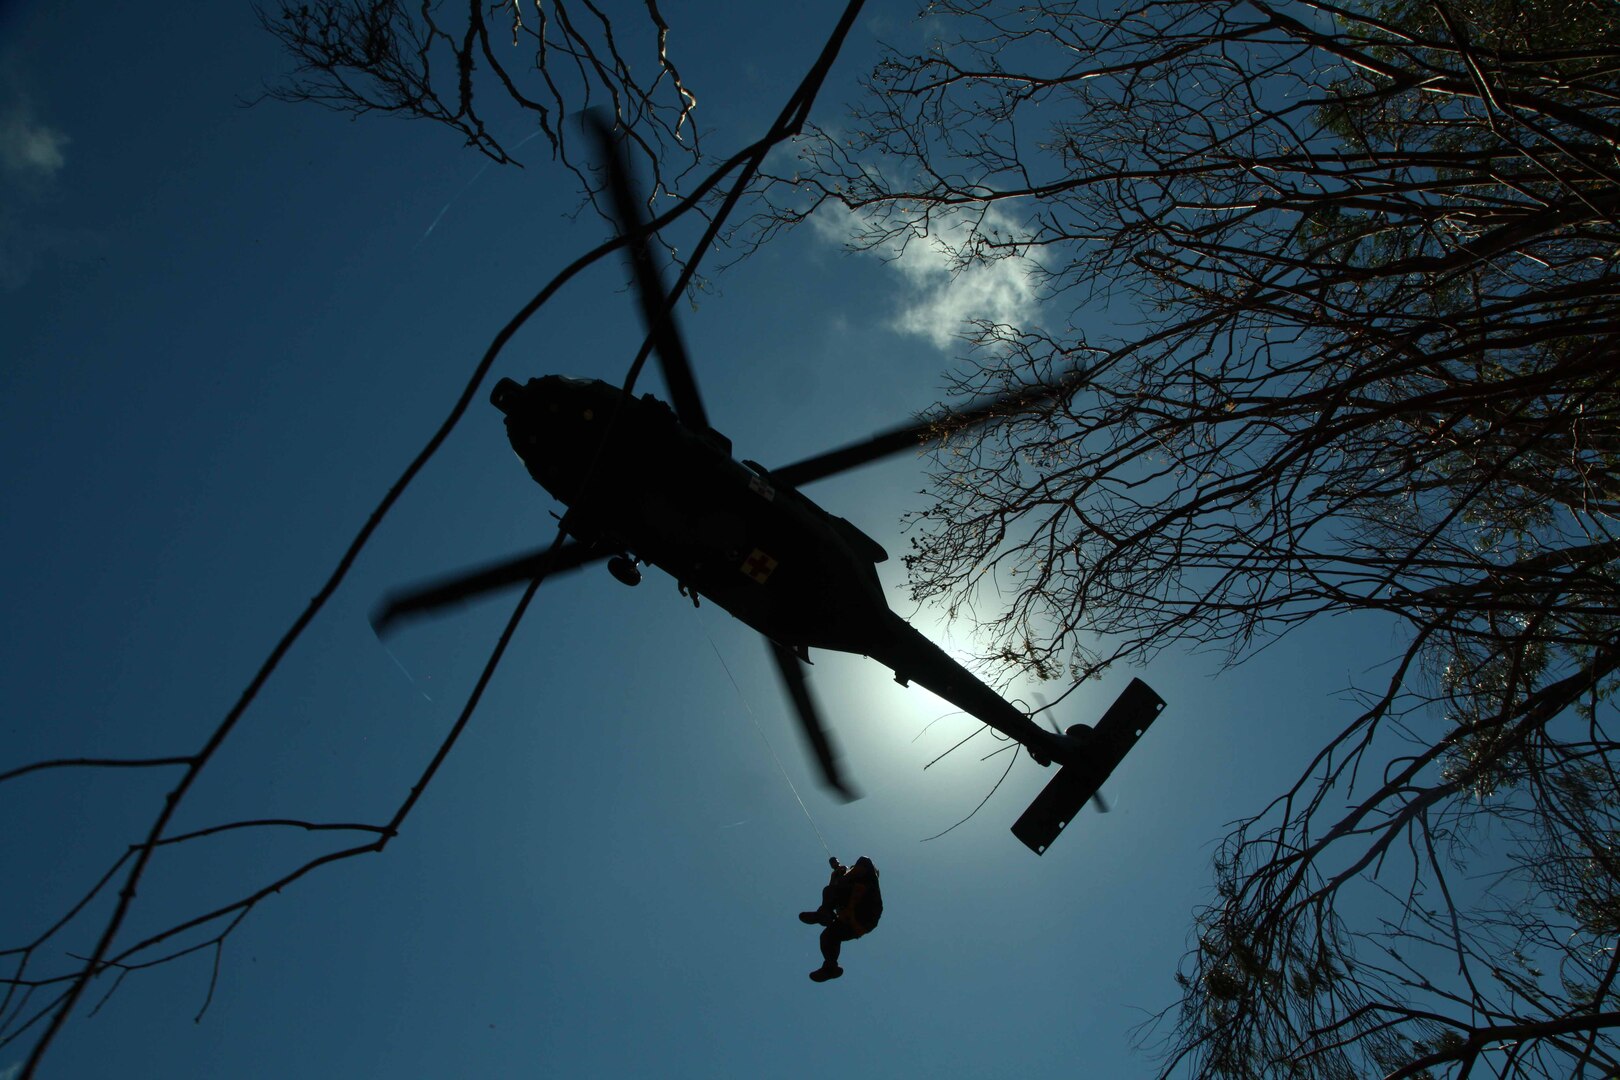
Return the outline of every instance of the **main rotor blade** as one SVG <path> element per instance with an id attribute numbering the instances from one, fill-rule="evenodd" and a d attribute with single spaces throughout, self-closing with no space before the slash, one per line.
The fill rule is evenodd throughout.
<path id="1" fill-rule="evenodd" d="M 841 774 L 836 753 L 831 744 L 817 708 L 810 693 L 804 670 L 804 664 L 793 651 L 771 640 L 770 648 L 785 687 L 791 700 L 804 735 L 819 765 L 825 786 L 834 791 L 846 802 L 859 797 L 847 784 Z"/>
<path id="2" fill-rule="evenodd" d="M 436 612 L 505 588 L 529 581 L 543 574 L 548 576 L 572 570 L 607 557 L 611 553 L 593 549 L 570 540 L 554 550 L 550 547 L 458 574 L 385 597 L 371 615 L 371 623 L 379 637 L 397 628 L 402 619 Z"/>
<path id="3" fill-rule="evenodd" d="M 964 427 L 970 428 L 986 422 L 1000 412 L 1055 396 L 1064 389 L 1044 386 L 1031 388 L 1012 394 L 980 400 L 965 410 L 946 414 L 934 420 L 920 421 L 898 427 L 865 440 L 770 471 L 773 477 L 795 487 L 858 467 L 907 450 L 916 450 L 936 439 L 941 428 L 947 426 L 954 430 Z"/>
<path id="4" fill-rule="evenodd" d="M 620 233 L 628 239 L 626 251 L 633 271 L 640 308 L 676 412 L 683 424 L 700 431 L 709 427 L 687 353 L 669 308 L 671 303 L 651 254 L 642 209 L 632 189 L 628 162 L 610 126 L 597 110 L 587 111 L 584 120 L 598 143 L 600 157 L 607 168 L 609 189 Z"/>

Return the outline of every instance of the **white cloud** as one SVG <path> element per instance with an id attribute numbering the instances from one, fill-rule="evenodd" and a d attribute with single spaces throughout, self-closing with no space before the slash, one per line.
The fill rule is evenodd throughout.
<path id="1" fill-rule="evenodd" d="M 925 338 L 941 349 L 948 349 L 959 339 L 970 319 L 1024 326 L 1033 320 L 1038 300 L 1031 276 L 1032 266 L 1027 257 L 1015 256 L 952 271 L 946 256 L 932 245 L 924 251 L 917 251 L 914 244 L 895 264 L 910 283 L 912 295 L 895 318 L 896 329 Z"/>
<path id="2" fill-rule="evenodd" d="M 1025 327 L 1034 322 L 1040 299 L 1032 272 L 1037 268 L 1032 258 L 1021 254 L 957 267 L 949 252 L 970 238 L 968 222 L 961 217 L 935 226 L 940 230 L 934 235 L 914 238 L 902 248 L 894 243 L 878 250 L 903 281 L 902 298 L 890 324 L 895 330 L 924 338 L 943 351 L 958 347 L 972 320 L 985 320 Z M 826 240 L 847 245 L 860 229 L 860 218 L 828 203 L 811 219 L 815 233 Z M 1005 235 L 1014 232 L 1011 221 L 992 207 L 976 225 L 981 232 Z"/>
<path id="3" fill-rule="evenodd" d="M 4 57 L 0 57 L 0 290 L 11 291 L 26 284 L 43 259 L 62 254 L 83 240 L 74 230 L 65 230 L 52 223 L 42 209 L 48 202 L 48 191 L 67 162 L 65 151 L 70 137 L 39 120 L 15 72 L 6 69 Z M 0 1080 L 10 1080 L 2 1072 Z"/>
<path id="4" fill-rule="evenodd" d="M 0 106 L 0 169 L 7 173 L 39 180 L 50 180 L 66 164 L 64 149 L 70 141 L 68 136 L 38 121 L 28 103 L 20 97 Z"/>

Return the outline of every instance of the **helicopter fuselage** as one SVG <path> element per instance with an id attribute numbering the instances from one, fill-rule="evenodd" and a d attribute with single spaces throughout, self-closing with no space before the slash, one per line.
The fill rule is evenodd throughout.
<path id="1" fill-rule="evenodd" d="M 711 429 L 699 431 L 682 424 L 668 405 L 648 394 L 637 399 L 604 382 L 546 375 L 522 385 L 503 378 L 490 399 L 505 414 L 508 438 L 534 480 L 568 507 L 562 527 L 578 541 L 610 554 L 624 554 L 668 572 L 688 595 L 704 597 L 805 660 L 809 649 L 825 649 L 868 656 L 890 667 L 902 684 L 914 681 L 1029 747 L 1036 760 L 1067 762 L 1082 756 L 1080 735 L 1047 732 L 889 609 L 875 566 L 889 558 L 883 547 L 850 522 L 830 513 L 756 463 L 733 459 L 729 440 Z"/>

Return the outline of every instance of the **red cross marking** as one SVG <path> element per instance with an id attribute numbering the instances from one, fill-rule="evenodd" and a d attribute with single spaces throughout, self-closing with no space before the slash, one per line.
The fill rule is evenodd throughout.
<path id="1" fill-rule="evenodd" d="M 741 572 L 762 585 L 767 581 L 778 564 L 778 560 L 761 550 L 756 548 L 740 567 Z"/>

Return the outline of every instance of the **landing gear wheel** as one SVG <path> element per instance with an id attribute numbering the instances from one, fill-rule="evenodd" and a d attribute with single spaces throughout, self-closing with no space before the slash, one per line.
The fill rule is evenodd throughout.
<path id="1" fill-rule="evenodd" d="M 607 568 L 614 578 L 625 585 L 633 587 L 639 584 L 642 579 L 641 571 L 634 560 L 620 554 L 609 559 L 607 563 Z"/>

